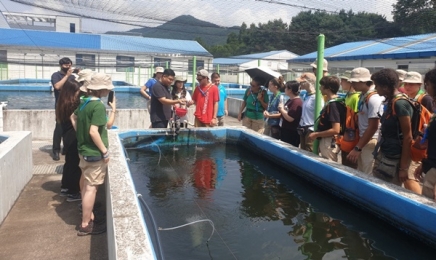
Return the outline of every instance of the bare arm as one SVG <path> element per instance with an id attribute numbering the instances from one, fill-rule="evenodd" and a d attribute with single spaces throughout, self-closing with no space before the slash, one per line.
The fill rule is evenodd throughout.
<path id="1" fill-rule="evenodd" d="M 141 86 L 140 93 L 144 98 L 149 99 L 150 99 L 150 95 L 148 94 L 146 90 L 147 90 L 147 87 L 145 86 Z"/>
<path id="2" fill-rule="evenodd" d="M 228 116 L 228 101 L 229 100 L 225 99 L 224 106 L 225 111 L 225 115 Z"/>
<path id="3" fill-rule="evenodd" d="M 399 177 L 402 182 L 406 181 L 408 176 L 408 170 L 411 162 L 410 155 L 410 146 L 412 141 L 411 122 L 411 118 L 408 116 L 400 116 L 402 117 L 398 117 L 398 118 L 403 136 L 402 146 L 402 150 L 400 164 Z"/>
<path id="4" fill-rule="evenodd" d="M 162 104 L 167 105 L 183 104 L 185 103 L 185 99 L 180 99 L 176 100 L 168 99 L 164 97 L 158 99 Z"/>
<path id="5" fill-rule="evenodd" d="M 379 123 L 379 119 L 377 118 L 369 118 L 368 121 L 368 127 L 361 138 L 359 140 L 356 146 L 360 148 L 361 149 L 371 140 L 375 133 L 378 129 Z M 347 157 L 350 161 L 355 162 L 357 162 L 359 156 L 361 152 L 360 151 L 352 150 Z"/>
<path id="6" fill-rule="evenodd" d="M 292 117 L 288 115 L 288 111 L 287 111 L 281 106 L 279 106 L 279 111 L 285 120 L 289 122 L 293 122 L 295 119 Z"/>
<path id="7" fill-rule="evenodd" d="M 318 132 L 314 132 L 312 133 L 307 137 L 313 140 L 319 137 L 321 138 L 326 137 L 332 137 L 339 134 L 340 132 L 340 123 L 332 123 L 332 128 L 324 131 Z"/>
<path id="8" fill-rule="evenodd" d="M 75 131 L 77 131 L 77 115 L 76 115 L 73 113 L 70 117 L 70 119 L 72 123 L 72 125 Z"/>
<path id="9" fill-rule="evenodd" d="M 73 70 L 74 69 L 70 68 L 62 79 L 53 86 L 55 90 L 61 90 L 62 87 L 71 75 L 73 71 Z"/>
<path id="10" fill-rule="evenodd" d="M 98 131 L 98 126 L 94 125 L 91 125 L 89 133 L 94 143 L 103 155 L 104 154 L 107 152 L 107 149 L 104 144 L 102 140 L 99 132 Z"/>

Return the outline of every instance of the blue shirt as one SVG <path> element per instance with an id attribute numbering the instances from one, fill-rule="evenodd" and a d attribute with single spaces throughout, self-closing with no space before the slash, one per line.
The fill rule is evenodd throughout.
<path id="1" fill-rule="evenodd" d="M 152 87 L 157 81 L 155 78 L 150 78 L 145 84 L 145 85 L 151 97 L 152 93 L 151 89 Z"/>
<path id="2" fill-rule="evenodd" d="M 224 116 L 225 114 L 225 101 L 227 98 L 227 94 L 224 86 L 220 84 L 218 87 L 219 93 L 219 98 L 218 107 L 217 116 L 220 117 Z"/>
<path id="3" fill-rule="evenodd" d="M 274 96 L 273 94 L 269 100 L 267 111 L 271 114 L 277 114 L 279 113 L 278 108 L 279 103 L 284 103 L 284 97 L 281 92 L 279 92 Z M 280 121 L 280 118 L 268 118 L 267 120 L 267 124 L 271 126 L 274 125 L 279 125 Z"/>

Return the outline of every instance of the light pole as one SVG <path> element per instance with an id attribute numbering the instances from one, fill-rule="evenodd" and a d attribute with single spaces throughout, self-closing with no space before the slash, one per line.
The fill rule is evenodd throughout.
<path id="1" fill-rule="evenodd" d="M 24 53 L 24 78 L 26 78 L 26 57 L 27 53 Z"/>
<path id="2" fill-rule="evenodd" d="M 44 58 L 45 54 L 44 53 L 40 53 L 40 55 L 42 59 L 42 79 L 44 79 Z"/>

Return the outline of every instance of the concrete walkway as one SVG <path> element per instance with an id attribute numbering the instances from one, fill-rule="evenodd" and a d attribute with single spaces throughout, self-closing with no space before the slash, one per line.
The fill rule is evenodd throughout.
<path id="1" fill-rule="evenodd" d="M 108 259 L 107 240 L 106 233 L 94 236 L 78 237 L 75 228 L 81 221 L 81 216 L 78 206 L 78 202 L 67 202 L 65 197 L 59 197 L 62 168 L 64 162 L 62 155 L 60 161 L 53 161 L 51 157 L 51 141 L 35 141 L 32 143 L 33 149 L 33 176 L 22 192 L 15 204 L 0 227 L 0 259 L 16 260 L 31 259 L 75 260 L 84 259 L 90 259 L 101 260 Z M 96 215 L 103 216 L 105 211 L 104 190 L 100 190 L 95 209 Z"/>
<path id="2" fill-rule="evenodd" d="M 81 216 L 78 206 L 78 202 L 67 202 L 65 197 L 59 197 L 64 159 L 62 155 L 60 161 L 53 161 L 51 155 L 51 140 L 32 141 L 33 153 L 33 177 L 26 186 L 8 215 L 0 226 L 0 259 L 15 260 L 32 259 L 75 260 L 88 259 L 103 260 L 108 259 L 107 239 L 106 233 L 94 236 L 78 237 L 74 228 L 81 222 Z M 104 189 L 99 189 L 95 210 L 96 217 L 105 215 Z M 226 117 L 226 125 L 233 126 L 242 126 L 236 118 Z"/>

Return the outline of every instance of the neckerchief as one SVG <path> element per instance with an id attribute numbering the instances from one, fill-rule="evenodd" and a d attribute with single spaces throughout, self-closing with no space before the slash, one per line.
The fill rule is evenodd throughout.
<path id="1" fill-rule="evenodd" d="M 198 88 L 201 94 L 202 94 L 205 98 L 209 90 L 213 85 L 214 84 L 209 84 L 207 89 L 204 91 L 202 90 L 200 86 Z"/>
<path id="2" fill-rule="evenodd" d="M 303 101 L 305 101 L 311 96 L 315 94 L 316 93 L 306 93 L 305 97 L 304 97 Z"/>

